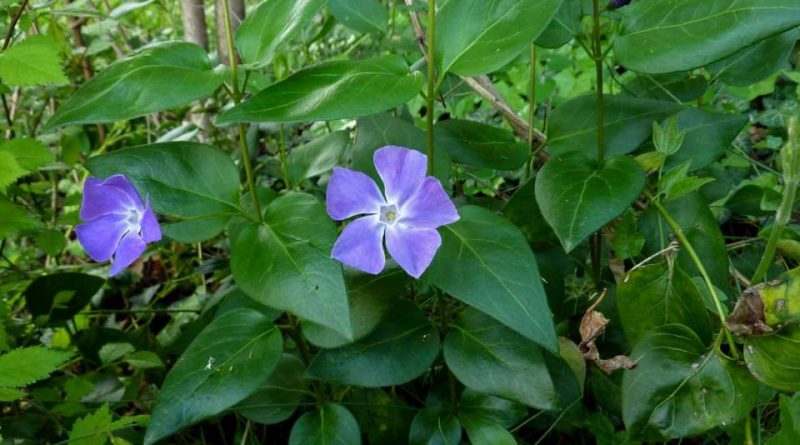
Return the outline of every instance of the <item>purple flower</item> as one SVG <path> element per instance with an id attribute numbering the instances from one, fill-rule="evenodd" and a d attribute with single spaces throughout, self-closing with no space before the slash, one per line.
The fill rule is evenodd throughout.
<path id="1" fill-rule="evenodd" d="M 368 273 L 375 274 L 381 272 L 385 265 L 384 238 L 389 255 L 410 275 L 418 279 L 430 264 L 441 243 L 441 237 L 435 228 L 458 221 L 459 216 L 454 205 L 437 179 L 426 175 L 427 157 L 416 151 L 398 146 L 386 146 L 376 151 L 373 158 L 376 169 L 385 186 L 385 198 L 374 181 L 364 173 L 338 167 L 334 169 L 327 191 L 327 212 L 335 220 L 342 220 L 358 215 L 364 215 L 347 225 L 333 247 L 332 257 L 345 264 Z"/>
<path id="2" fill-rule="evenodd" d="M 609 4 L 610 9 L 611 8 L 620 8 L 627 5 L 631 3 L 632 0 L 611 0 Z"/>
<path id="3" fill-rule="evenodd" d="M 131 264 L 144 252 L 146 244 L 160 240 L 162 236 L 161 230 L 149 203 L 144 204 L 140 196 L 127 177 L 117 174 L 103 180 L 90 177 L 85 181 L 80 217 L 84 222 L 75 227 L 78 240 L 92 259 L 99 262 L 107 261 L 113 257 L 113 261 L 110 271 L 110 276 L 115 276 Z"/>

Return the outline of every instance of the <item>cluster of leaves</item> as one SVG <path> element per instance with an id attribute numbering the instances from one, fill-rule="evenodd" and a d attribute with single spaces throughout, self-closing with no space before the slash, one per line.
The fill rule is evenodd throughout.
<path id="1" fill-rule="evenodd" d="M 5 118 L 0 127 L 0 383 L 0 435 L 10 443 L 139 443 L 510 444 L 557 440 L 570 443 L 628 444 L 698 437 L 699 441 L 792 444 L 800 441 L 800 314 L 800 230 L 791 220 L 800 173 L 798 38 L 800 7 L 796 0 L 639 0 L 606 4 L 591 0 L 271 0 L 251 4 L 236 31 L 226 0 L 205 7 L 217 14 L 217 49 L 182 40 L 178 3 L 155 0 L 47 2 L 0 0 L 5 37 L 0 55 L 0 88 Z M 458 204 L 460 221 L 440 229 L 443 244 L 419 281 L 392 265 L 375 277 L 345 268 L 329 256 L 340 228 L 325 214 L 324 193 L 333 166 L 346 165 L 377 179 L 371 155 L 385 144 L 431 153 L 434 173 Z M 74 236 L 84 178 L 125 174 L 160 216 L 164 234 L 125 275 L 106 281 L 108 267 L 89 262 Z"/>

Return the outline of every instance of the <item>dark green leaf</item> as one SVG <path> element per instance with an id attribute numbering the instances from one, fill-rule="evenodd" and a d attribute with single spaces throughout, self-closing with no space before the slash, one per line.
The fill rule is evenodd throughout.
<path id="1" fill-rule="evenodd" d="M 745 360 L 752 375 L 760 381 L 769 386 L 782 391 L 800 391 L 800 330 L 796 327 L 789 327 L 775 334 L 761 337 L 756 336 L 748 338 L 745 344 Z"/>
<path id="2" fill-rule="evenodd" d="M 437 147 L 445 148 L 454 162 L 485 168 L 501 170 L 513 170 L 521 167 L 529 157 L 529 149 L 526 144 L 518 142 L 511 132 L 489 125 L 465 120 L 449 119 L 437 123 L 435 127 L 436 143 Z"/>
<path id="3" fill-rule="evenodd" d="M 504 427 L 508 428 L 518 423 L 526 414 L 528 410 L 524 405 L 501 398 L 482 393 L 468 388 L 462 391 L 458 407 L 458 415 L 466 414 L 472 416 L 478 416 L 491 420 Z"/>
<path id="4" fill-rule="evenodd" d="M 477 416 L 462 413 L 457 416 L 466 431 L 471 444 L 476 445 L 516 445 L 517 443 L 512 434 L 500 425 L 492 420 Z"/>
<path id="5" fill-rule="evenodd" d="M 169 372 L 161 388 L 144 441 L 147 445 L 155 443 L 187 426 L 222 412 L 247 397 L 260 387 L 278 363 L 282 354 L 282 337 L 279 331 L 266 316 L 255 310 L 243 308 L 228 312 L 212 321 L 192 342 Z"/>
<path id="6" fill-rule="evenodd" d="M 412 423 L 409 435 L 409 445 L 459 445 L 462 436 L 461 425 L 457 417 L 440 406 L 433 406 L 425 408 L 417 413 Z"/>
<path id="7" fill-rule="evenodd" d="M 607 158 L 601 163 L 582 156 L 552 157 L 540 171 L 536 181 L 536 198 L 544 217 L 556 233 L 566 252 L 570 252 L 586 238 L 623 212 L 641 192 L 644 186 L 645 176 L 643 171 L 636 161 L 628 157 L 618 156 Z"/>
<path id="8" fill-rule="evenodd" d="M 32 282 L 23 293 L 26 301 L 26 307 L 30 312 L 37 324 L 64 324 L 85 307 L 105 282 L 101 277 L 75 272 L 62 272 L 39 277 Z"/>
<path id="9" fill-rule="evenodd" d="M 232 220 L 229 229 L 231 240 L 231 268 L 235 281 L 245 293 L 265 305 L 294 313 L 301 318 L 318 323 L 331 329 L 348 339 L 353 336 L 341 265 L 330 257 L 330 251 L 337 235 L 335 226 L 326 213 L 322 205 L 313 196 L 303 193 L 289 193 L 271 202 L 264 211 L 264 224 L 238 218 Z"/>
<path id="10" fill-rule="evenodd" d="M 537 46 L 548 48 L 558 48 L 572 40 L 577 35 L 582 31 L 581 24 L 582 9 L 580 1 L 564 0 L 556 14 L 535 41 Z"/>
<path id="11" fill-rule="evenodd" d="M 423 81 L 421 74 L 417 72 L 411 73 L 403 59 L 396 56 L 386 56 L 374 59 L 357 61 L 333 61 L 304 69 L 258 93 L 248 100 L 222 114 L 218 119 L 218 123 L 241 122 L 290 122 L 352 118 L 372 114 L 390 109 L 408 101 L 420 92 Z"/>
<path id="12" fill-rule="evenodd" d="M 345 407 L 337 404 L 324 403 L 318 411 L 306 413 L 297 420 L 293 426 L 290 434 L 289 445 L 361 445 L 361 435 L 357 421 Z"/>
<path id="13" fill-rule="evenodd" d="M 163 42 L 146 46 L 127 58 L 119 60 L 87 82 L 68 100 L 59 107 L 56 113 L 46 124 L 49 129 L 69 124 L 108 122 L 128 119 L 177 107 L 207 96 L 214 92 L 224 81 L 226 74 L 223 68 L 213 69 L 205 50 L 198 45 L 186 42 Z"/>
<path id="14" fill-rule="evenodd" d="M 436 14 L 436 39 L 435 44 L 436 60 L 440 63 L 442 76 L 447 72 L 468 76 L 488 73 L 502 67 L 511 61 L 543 31 L 560 7 L 561 0 L 501 0 L 488 3 L 484 0 L 461 0 L 447 2 Z"/>
<path id="15" fill-rule="evenodd" d="M 343 131 L 336 131 L 291 150 L 287 156 L 288 174 L 293 184 L 297 184 L 304 179 L 317 176 L 330 170 L 335 166 L 341 163 L 341 158 L 350 141 L 349 133 Z"/>
<path id="16" fill-rule="evenodd" d="M 224 228 L 231 216 L 241 211 L 238 206 L 239 172 L 230 158 L 224 153 L 211 146 L 192 142 L 170 142 L 142 146 L 125 149 L 89 159 L 86 164 L 93 175 L 103 178 L 120 173 L 125 175 L 135 184 L 143 199 L 148 197 L 155 212 L 188 220 L 162 226 L 166 235 L 183 242 L 197 242 L 213 237 Z"/>
<path id="17" fill-rule="evenodd" d="M 682 131 L 686 131 L 681 148 L 667 159 L 666 168 L 671 169 L 686 161 L 691 160 L 690 172 L 707 166 L 722 156 L 748 121 L 747 116 L 736 114 L 718 114 L 694 108 L 690 108 L 677 113 L 678 128 Z"/>
<path id="18" fill-rule="evenodd" d="M 668 73 L 666 74 L 640 74 L 633 77 L 630 81 L 626 82 L 623 91 L 638 97 L 666 101 L 686 102 L 698 99 L 704 94 L 708 87 L 708 82 L 705 77 L 689 73 Z"/>
<path id="19" fill-rule="evenodd" d="M 794 0 L 708 0 L 700 2 L 693 0 L 674 0 L 657 2 L 639 1 L 623 9 L 623 32 L 614 42 L 615 52 L 621 63 L 630 69 L 641 72 L 660 73 L 689 70 L 703 66 L 734 53 L 742 48 L 800 24 L 800 5 Z"/>
<path id="20" fill-rule="evenodd" d="M 550 227 L 542 217 L 540 209 L 535 197 L 535 177 L 521 186 L 511 197 L 503 208 L 504 215 L 512 222 L 518 226 L 529 242 L 535 243 L 556 240 L 556 235 Z"/>
<path id="21" fill-rule="evenodd" d="M 786 65 L 797 40 L 800 35 L 800 30 L 795 28 L 763 40 L 709 66 L 709 68 L 719 80 L 729 85 L 745 87 L 754 84 L 768 77 Z"/>
<path id="22" fill-rule="evenodd" d="M 545 361 L 544 353 L 538 345 L 504 326 L 486 315 L 469 307 L 459 315 L 445 342 L 444 355 L 448 367 L 463 385 L 478 391 L 517 401 L 542 410 L 553 410 L 558 403 L 556 390 Z"/>
<path id="23" fill-rule="evenodd" d="M 305 367 L 300 359 L 293 355 L 283 354 L 274 371 L 259 389 L 248 397 L 237 404 L 233 409 L 239 414 L 254 422 L 268 425 L 280 423 L 289 418 L 297 408 L 302 398 L 307 391 L 307 383 L 303 377 Z"/>
<path id="24" fill-rule="evenodd" d="M 558 347 L 553 323 L 535 259 L 524 237 L 516 227 L 507 220 L 488 210 L 474 206 L 459 207 L 460 221 L 441 229 L 443 241 L 439 251 L 424 277 L 447 293 L 485 313 L 550 351 L 556 352 Z"/>
<path id="25" fill-rule="evenodd" d="M 236 46 L 245 62 L 252 68 L 264 67 L 272 62 L 280 47 L 291 42 L 302 30 L 324 6 L 326 0 L 266 0 L 249 13 L 236 32 Z"/>
<path id="26" fill-rule="evenodd" d="M 377 0 L 328 0 L 330 9 L 333 16 L 340 22 L 346 26 L 356 31 L 363 33 L 385 33 L 389 19 L 389 10 Z"/>
<path id="27" fill-rule="evenodd" d="M 0 238 L 4 238 L 18 231 L 37 227 L 41 225 L 40 221 L 36 219 L 24 209 L 8 201 L 4 198 L 0 196 Z"/>
<path id="28" fill-rule="evenodd" d="M 416 411 L 404 402 L 393 389 L 389 392 L 378 389 L 373 389 L 350 387 L 347 398 L 343 403 L 347 404 L 349 408 L 357 419 L 361 429 L 366 436 L 370 445 L 396 445 L 398 438 L 408 438 L 410 426 Z"/>
<path id="29" fill-rule="evenodd" d="M 373 332 L 355 343 L 340 348 L 321 350 L 312 361 L 307 371 L 307 375 L 312 378 L 366 387 L 375 387 L 399 385 L 410 381 L 426 372 L 438 354 L 439 350 L 439 334 L 418 307 L 408 300 L 399 300 L 386 315 L 383 320 Z"/>
<path id="30" fill-rule="evenodd" d="M 792 396 L 780 395 L 780 419 L 781 429 L 766 442 L 766 445 L 792 445 L 800 443 L 800 394 L 796 393 Z"/>

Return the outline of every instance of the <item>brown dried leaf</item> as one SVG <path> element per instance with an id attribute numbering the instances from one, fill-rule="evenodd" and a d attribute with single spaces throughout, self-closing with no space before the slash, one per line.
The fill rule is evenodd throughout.
<path id="1" fill-rule="evenodd" d="M 745 337 L 756 335 L 763 335 L 774 331 L 771 327 L 766 324 L 765 315 L 765 306 L 759 291 L 772 283 L 762 283 L 745 290 L 737 302 L 733 311 L 726 321 L 727 328 L 736 335 Z"/>
<path id="2" fill-rule="evenodd" d="M 608 374 L 618 369 L 631 369 L 637 365 L 628 357 L 623 355 L 618 355 L 610 359 L 601 359 L 595 340 L 605 332 L 606 327 L 610 321 L 600 312 L 594 309 L 603 301 L 606 295 L 605 289 L 595 302 L 587 310 L 582 318 L 579 328 L 582 340 L 579 346 L 585 360 L 592 361 L 602 370 Z"/>

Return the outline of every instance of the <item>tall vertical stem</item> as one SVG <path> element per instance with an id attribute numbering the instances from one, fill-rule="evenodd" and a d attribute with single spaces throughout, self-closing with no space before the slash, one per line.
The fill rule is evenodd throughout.
<path id="1" fill-rule="evenodd" d="M 597 153 L 598 161 L 602 163 L 605 153 L 604 138 L 605 140 L 604 121 L 603 71 L 603 54 L 601 46 L 600 19 L 600 11 L 599 0 L 592 0 L 593 4 L 593 58 L 595 63 L 596 77 L 596 98 Z M 591 252 L 592 272 L 593 280 L 598 289 L 601 287 L 602 267 L 602 233 L 599 229 L 592 237 L 591 248 Z"/>
<path id="2" fill-rule="evenodd" d="M 281 123 L 279 129 L 279 149 L 280 165 L 286 189 L 291 190 L 292 186 L 290 182 L 287 159 L 286 150 L 286 144 L 285 127 L 283 123 Z"/>
<path id="3" fill-rule="evenodd" d="M 229 1 L 223 0 L 225 28 L 232 85 L 232 98 L 236 106 L 240 103 L 241 93 L 239 89 L 237 60 L 233 38 L 233 34 L 230 14 Z M 263 216 L 261 210 L 258 196 L 255 185 L 246 137 L 246 130 L 244 124 L 238 124 L 239 142 L 242 160 L 244 166 L 247 183 L 253 203 L 253 208 L 257 215 L 258 221 L 263 221 Z"/>
<path id="4" fill-rule="evenodd" d="M 529 86 L 529 92 L 528 90 L 529 100 L 528 129 L 527 141 L 529 146 L 529 156 L 524 168 L 524 175 L 523 177 L 525 181 L 529 180 L 532 174 L 533 165 L 533 158 L 535 150 L 535 127 L 534 125 L 536 109 L 536 102 L 535 98 L 536 90 L 536 47 L 534 43 L 531 43 L 530 48 Z"/>
<path id="5" fill-rule="evenodd" d="M 434 166 L 434 109 L 437 83 L 435 67 L 435 24 L 436 0 L 428 0 L 428 9 L 427 46 L 427 102 L 427 145 L 428 167 L 428 174 L 433 176 Z"/>

